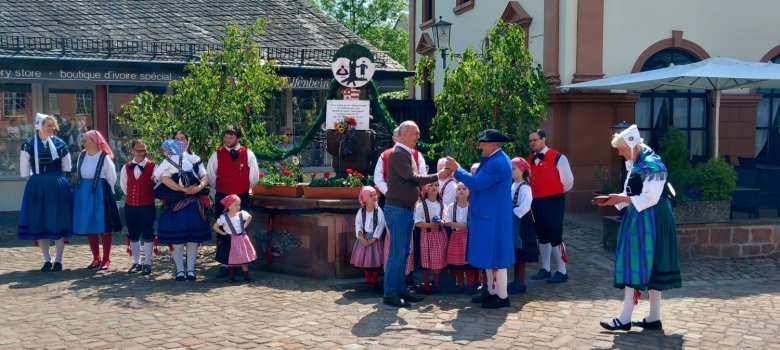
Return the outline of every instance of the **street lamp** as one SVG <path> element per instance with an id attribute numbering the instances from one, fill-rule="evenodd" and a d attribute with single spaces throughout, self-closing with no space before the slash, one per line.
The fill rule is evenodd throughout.
<path id="1" fill-rule="evenodd" d="M 450 32 L 452 23 L 443 20 L 441 15 L 439 21 L 433 25 L 433 31 L 436 47 L 440 49 L 442 57 L 443 62 L 443 66 L 446 67 L 446 52 L 450 46 Z"/>

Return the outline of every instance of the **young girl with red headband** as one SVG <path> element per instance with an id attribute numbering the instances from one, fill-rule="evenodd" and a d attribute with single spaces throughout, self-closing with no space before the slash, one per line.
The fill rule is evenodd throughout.
<path id="1" fill-rule="evenodd" d="M 421 264 L 423 268 L 423 287 L 425 294 L 431 294 L 437 292 L 440 287 L 439 283 L 441 270 L 447 265 L 446 259 L 448 238 L 443 225 L 445 224 L 444 215 L 444 206 L 439 191 L 439 185 L 437 181 L 424 186 L 423 191 L 424 195 L 417 203 L 415 207 L 414 216 L 415 226 L 421 228 L 420 250 L 421 260 Z M 431 270 L 434 276 L 433 287 L 430 284 L 429 277 Z"/>
<path id="2" fill-rule="evenodd" d="M 257 257 L 256 252 L 247 233 L 246 229 L 251 223 L 252 217 L 249 213 L 241 209 L 241 200 L 237 195 L 232 194 L 223 198 L 220 202 L 225 208 L 225 213 L 221 215 L 213 226 L 213 230 L 221 235 L 230 236 L 231 240 L 230 245 L 230 251 L 228 261 L 228 277 L 231 282 L 235 282 L 235 271 L 236 267 L 240 266 L 242 271 L 244 281 L 251 282 L 248 269 L 249 263 L 255 261 Z"/>
<path id="3" fill-rule="evenodd" d="M 361 190 L 358 199 L 361 205 L 361 207 L 355 217 L 355 228 L 357 240 L 354 246 L 350 261 L 353 265 L 364 270 L 367 289 L 377 289 L 377 282 L 383 259 L 383 253 L 381 244 L 379 241 L 385 229 L 385 221 L 384 214 L 377 204 L 378 199 L 377 194 L 374 188 L 370 186 L 364 186 Z"/>
<path id="4" fill-rule="evenodd" d="M 514 281 L 508 284 L 508 290 L 510 294 L 518 294 L 526 292 L 525 276 L 525 264 L 531 262 L 538 262 L 539 255 L 534 228 L 533 212 L 531 212 L 532 196 L 531 188 L 528 182 L 531 170 L 530 166 L 524 158 L 516 157 L 511 160 L 512 168 L 512 175 L 514 182 L 511 188 L 512 194 L 514 229 L 515 263 L 515 270 Z"/>

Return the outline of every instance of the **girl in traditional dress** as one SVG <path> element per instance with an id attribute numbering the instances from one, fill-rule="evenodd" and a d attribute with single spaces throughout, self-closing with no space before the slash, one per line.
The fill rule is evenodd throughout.
<path id="1" fill-rule="evenodd" d="M 533 262 L 537 262 L 539 256 L 534 228 L 533 215 L 530 210 L 533 198 L 531 188 L 528 182 L 530 175 L 530 167 L 526 160 L 519 157 L 511 159 L 512 169 L 512 175 L 514 182 L 512 185 L 512 197 L 514 228 L 515 268 L 514 281 L 508 284 L 508 290 L 510 294 L 526 293 L 526 285 L 524 280 L 526 263 Z"/>
<path id="2" fill-rule="evenodd" d="M 58 127 L 56 117 L 36 113 L 35 127 L 37 132 L 34 137 L 21 145 L 20 160 L 20 177 L 27 178 L 18 225 L 18 239 L 35 240 L 40 247 L 45 261 L 40 271 L 61 271 L 65 239 L 72 235 L 72 194 L 65 173 L 71 171 L 71 159 L 67 144 L 61 139 L 53 134 Z M 49 249 L 49 240 L 55 240 L 56 252 L 53 264 Z"/>
<path id="3" fill-rule="evenodd" d="M 448 241 L 447 250 L 447 263 L 450 270 L 455 276 L 457 285 L 456 290 L 458 293 L 463 292 L 465 287 L 464 278 L 467 280 L 469 290 L 473 291 L 478 274 L 477 270 L 470 268 L 466 259 L 466 249 L 468 237 L 469 190 L 464 183 L 461 182 L 456 185 L 456 201 L 445 208 L 445 225 L 451 228 L 452 232 Z"/>
<path id="4" fill-rule="evenodd" d="M 244 282 L 251 282 L 252 280 L 249 275 L 249 263 L 255 261 L 257 257 L 256 252 L 247 233 L 247 227 L 251 224 L 252 217 L 249 213 L 241 209 L 241 201 L 238 195 L 232 194 L 223 198 L 220 202 L 225 208 L 225 213 L 220 216 L 213 226 L 214 231 L 221 235 L 228 236 L 231 238 L 230 251 L 228 259 L 228 277 L 231 282 L 235 282 L 235 271 L 236 267 L 240 266 L 242 271 Z"/>
<path id="5" fill-rule="evenodd" d="M 112 232 L 119 232 L 122 228 L 118 207 L 114 199 L 114 189 L 117 179 L 117 175 L 113 161 L 113 153 L 102 134 L 96 130 L 91 130 L 86 132 L 82 138 L 84 149 L 80 154 L 77 163 L 77 181 L 75 186 L 74 199 L 73 232 L 77 235 L 86 235 L 93 257 L 92 261 L 86 268 L 104 270 L 109 268 L 112 239 Z M 103 255 L 99 254 L 99 235 L 103 246 Z"/>
<path id="6" fill-rule="evenodd" d="M 599 205 L 615 205 L 618 209 L 627 208 L 622 218 L 617 242 L 614 277 L 614 287 L 624 289 L 623 309 L 619 315 L 610 320 L 600 322 L 601 327 L 610 330 L 630 330 L 632 313 L 642 291 L 649 290 L 650 314 L 641 321 L 633 323 L 645 329 L 662 330 L 660 309 L 662 291 L 681 287 L 681 280 L 675 223 L 670 202 L 674 192 L 667 182 L 667 169 L 659 156 L 644 143 L 635 124 L 620 133 L 614 135 L 611 144 L 626 160 L 626 167 L 630 172 L 624 185 L 624 191 L 619 194 L 610 194 L 606 202 L 598 202 Z"/>
<path id="7" fill-rule="evenodd" d="M 184 146 L 181 142 L 174 140 L 166 140 L 163 144 L 164 159 L 155 170 L 154 175 L 160 182 L 155 189 L 155 197 L 165 200 L 165 210 L 160 216 L 158 222 L 158 239 L 160 243 L 173 245 L 173 258 L 176 268 L 176 281 L 196 280 L 195 268 L 198 246 L 212 237 L 206 211 L 208 206 L 198 197 L 208 194 L 208 181 L 206 171 L 202 165 L 194 167 L 192 161 L 200 159 L 193 155 L 184 155 Z M 184 255 L 185 243 L 187 254 L 187 268 L 185 276 L 184 263 Z"/>
<path id="8" fill-rule="evenodd" d="M 423 270 L 423 289 L 426 294 L 431 294 L 439 291 L 440 285 L 440 270 L 447 266 L 446 258 L 448 237 L 443 225 L 445 224 L 444 215 L 444 206 L 440 195 L 438 182 L 426 184 L 423 188 L 424 195 L 416 205 L 414 215 L 415 226 L 421 229 L 420 251 L 421 253 L 421 263 Z M 430 271 L 433 271 L 434 279 L 433 287 L 431 287 L 429 279 Z"/>
<path id="9" fill-rule="evenodd" d="M 365 186 L 361 189 L 358 200 L 362 206 L 356 215 L 355 220 L 355 227 L 357 240 L 353 248 L 350 263 L 359 268 L 363 268 L 366 281 L 366 289 L 377 289 L 377 282 L 383 259 L 383 252 L 380 240 L 382 235 L 385 230 L 385 223 L 384 214 L 377 204 L 378 199 L 377 194 L 374 188 L 370 186 Z"/>

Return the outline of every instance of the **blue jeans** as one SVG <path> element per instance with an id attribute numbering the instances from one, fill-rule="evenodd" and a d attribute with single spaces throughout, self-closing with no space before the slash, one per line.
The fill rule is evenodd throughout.
<path id="1" fill-rule="evenodd" d="M 384 295 L 389 296 L 405 290 L 405 275 L 406 265 L 409 253 L 410 241 L 414 224 L 413 213 L 413 209 L 401 207 L 386 204 L 384 210 L 386 223 L 390 231 L 390 240 L 389 255 L 385 272 L 384 285 Z"/>

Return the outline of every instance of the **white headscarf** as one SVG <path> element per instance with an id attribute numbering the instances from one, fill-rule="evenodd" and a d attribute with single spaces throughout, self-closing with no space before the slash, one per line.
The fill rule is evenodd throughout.
<path id="1" fill-rule="evenodd" d="M 636 125 L 634 124 L 629 127 L 618 134 L 625 142 L 629 148 L 631 152 L 631 157 L 625 161 L 625 165 L 629 175 L 634 165 L 634 152 L 635 148 L 639 143 L 643 143 L 643 140 Z M 624 185 L 626 189 L 630 176 L 627 176 Z"/>
<path id="2" fill-rule="evenodd" d="M 59 158 L 57 151 L 52 139 L 53 134 L 45 141 L 42 140 L 42 142 L 47 142 L 49 151 L 51 156 L 51 160 L 55 160 Z M 39 131 L 42 129 L 45 119 L 49 116 L 41 113 L 36 113 L 35 129 Z M 34 143 L 34 149 L 35 171 L 40 174 L 39 160 L 38 155 L 38 145 L 37 138 L 39 138 L 37 132 L 35 136 L 36 139 Z"/>

